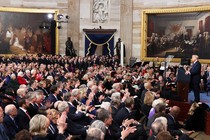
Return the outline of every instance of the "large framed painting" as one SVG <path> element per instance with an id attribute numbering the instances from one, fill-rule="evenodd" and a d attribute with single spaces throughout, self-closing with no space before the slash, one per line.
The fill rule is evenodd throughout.
<path id="1" fill-rule="evenodd" d="M 197 54 L 199 57 L 201 62 L 206 63 L 210 63 L 210 6 L 204 6 L 200 7 L 177 8 L 171 9 L 158 9 L 142 10 L 142 30 L 141 28 L 142 35 L 142 40 L 141 59 L 150 61 L 157 57 L 163 60 L 169 56 L 173 56 L 172 61 L 176 62 L 180 61 L 180 58 L 191 58 L 192 54 Z"/>
<path id="2" fill-rule="evenodd" d="M 30 54 L 57 54 L 58 52 L 58 31 L 56 25 L 57 25 L 56 18 L 58 14 L 58 10 L 44 9 L 36 9 L 16 8 L 0 8 L 0 55 L 7 55 L 5 54 L 11 55 L 16 54 L 14 55 L 21 54 L 19 55 Z"/>

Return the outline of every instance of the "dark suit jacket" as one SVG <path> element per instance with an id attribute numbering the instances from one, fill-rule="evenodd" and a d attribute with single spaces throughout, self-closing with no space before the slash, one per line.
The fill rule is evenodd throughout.
<path id="1" fill-rule="evenodd" d="M 19 131 L 19 129 L 17 125 L 18 124 L 14 124 L 16 123 L 11 119 L 9 115 L 6 114 L 4 117 L 3 123 L 4 125 L 5 131 L 7 135 L 10 139 L 14 139 L 15 138 L 15 134 Z"/>
<path id="2" fill-rule="evenodd" d="M 26 114 L 22 109 L 18 109 L 18 111 L 17 115 L 15 119 L 21 131 L 23 129 L 29 130 L 29 123 L 30 119 L 29 118 Z"/>
<path id="3" fill-rule="evenodd" d="M 115 118 L 116 115 L 119 110 L 119 109 L 115 107 L 113 105 L 111 106 L 112 110 L 112 118 Z"/>
<path id="4" fill-rule="evenodd" d="M 6 134 L 3 124 L 0 124 L 0 140 L 9 140 L 9 138 Z"/>
<path id="5" fill-rule="evenodd" d="M 47 132 L 48 132 L 48 136 L 47 134 L 48 139 L 52 140 L 56 140 L 56 135 L 57 137 L 58 133 L 57 125 L 55 124 L 51 121 L 50 120 L 50 125 Z"/>
<path id="6" fill-rule="evenodd" d="M 57 100 L 58 101 L 53 94 L 50 94 L 48 98 L 47 97 L 47 101 L 49 101 L 54 104 Z"/>
<path id="7" fill-rule="evenodd" d="M 194 63 L 190 71 L 191 75 L 191 83 L 196 84 L 196 83 L 200 83 L 201 77 L 201 64 L 198 60 L 196 63 Z"/>
<path id="8" fill-rule="evenodd" d="M 72 135 L 80 135 L 85 138 L 86 136 L 86 128 L 84 126 L 77 124 L 70 119 L 68 117 L 67 119 L 66 122 L 67 120 L 67 125 L 66 132 Z"/>
<path id="9" fill-rule="evenodd" d="M 148 90 L 146 89 L 144 89 L 141 94 L 141 96 L 140 100 L 143 105 L 144 101 L 145 95 Z"/>
<path id="10" fill-rule="evenodd" d="M 130 114 L 128 110 L 124 107 L 125 108 L 120 109 L 117 113 L 114 119 L 119 126 L 121 126 L 121 125 L 123 121 L 123 120 L 130 119 Z"/>
<path id="11" fill-rule="evenodd" d="M 180 125 L 171 115 L 167 114 L 168 126 L 168 130 L 171 134 L 172 135 L 174 136 L 179 135 L 179 136 L 183 134 L 182 133 L 179 129 L 180 127 Z"/>
<path id="12" fill-rule="evenodd" d="M 69 119 L 71 119 L 73 121 L 77 121 L 85 117 L 85 114 L 81 112 L 76 113 L 77 110 L 76 107 L 75 107 L 69 103 L 68 102 L 69 106 L 69 111 L 68 115 Z"/>
<path id="13" fill-rule="evenodd" d="M 38 111 L 38 106 L 34 104 L 32 105 L 30 102 L 28 109 L 27 107 L 28 114 L 29 112 L 30 117 L 32 117 L 36 115 Z"/>
<path id="14" fill-rule="evenodd" d="M 32 140 L 52 140 L 50 139 L 46 136 L 42 137 L 44 136 L 35 135 L 37 136 L 32 136 Z M 63 134 L 59 134 L 56 136 L 56 140 L 65 140 L 66 138 Z"/>
<path id="15" fill-rule="evenodd" d="M 117 124 L 113 121 L 113 122 L 108 128 L 105 135 L 105 140 L 117 140 L 117 139 L 119 140 L 121 135 L 122 128 Z M 145 140 L 147 139 L 147 135 L 145 130 L 144 129 L 142 125 L 135 125 L 137 130 L 133 133 L 130 133 L 126 138 L 126 140 Z"/>

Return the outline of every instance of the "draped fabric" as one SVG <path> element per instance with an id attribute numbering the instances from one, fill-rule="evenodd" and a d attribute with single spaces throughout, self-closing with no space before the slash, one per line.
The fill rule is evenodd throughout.
<path id="1" fill-rule="evenodd" d="M 85 34 L 85 56 L 89 56 L 94 55 L 97 47 L 103 47 L 102 50 L 102 55 L 106 55 L 110 56 L 110 57 L 114 55 L 114 34 L 97 34 L 91 33 L 89 34 Z"/>

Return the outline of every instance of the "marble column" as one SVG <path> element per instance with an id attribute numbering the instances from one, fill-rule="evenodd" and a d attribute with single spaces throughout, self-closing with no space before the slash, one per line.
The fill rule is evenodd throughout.
<path id="1" fill-rule="evenodd" d="M 77 56 L 79 52 L 79 48 L 80 32 L 80 9 L 79 11 L 80 7 L 80 0 L 69 0 L 68 5 L 68 14 L 70 17 L 68 24 L 67 32 L 67 36 L 70 36 L 72 40 L 74 47 L 75 51 L 76 49 L 76 52 Z"/>
<path id="2" fill-rule="evenodd" d="M 122 41 L 124 42 L 125 46 L 125 51 L 126 55 L 125 62 L 127 64 L 129 64 L 129 60 L 132 55 L 132 35 L 133 27 L 132 29 L 133 23 L 133 0 L 121 0 L 121 4 L 120 8 L 121 6 L 120 13 L 120 36 Z"/>

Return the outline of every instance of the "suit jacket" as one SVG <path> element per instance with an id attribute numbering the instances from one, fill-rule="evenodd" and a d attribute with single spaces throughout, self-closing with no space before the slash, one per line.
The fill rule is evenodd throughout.
<path id="1" fill-rule="evenodd" d="M 47 99 L 49 101 L 54 104 L 57 100 L 58 101 L 58 99 L 56 99 L 56 97 L 52 94 L 51 93 Z"/>
<path id="2" fill-rule="evenodd" d="M 140 100 L 143 105 L 144 101 L 145 95 L 148 90 L 146 89 L 144 89 L 141 94 L 141 96 Z"/>
<path id="3" fill-rule="evenodd" d="M 28 109 L 27 107 L 28 114 L 29 112 L 30 117 L 32 117 L 37 114 L 38 110 L 38 106 L 34 104 L 31 104 L 30 102 Z"/>
<path id="4" fill-rule="evenodd" d="M 15 122 L 14 121 L 16 120 L 12 120 L 12 118 L 8 115 L 6 114 L 4 117 L 3 122 L 5 130 L 6 133 L 9 138 L 10 139 L 14 139 L 15 138 L 15 134 L 19 131 L 19 128 Z"/>
<path id="5" fill-rule="evenodd" d="M 58 133 L 57 125 L 55 124 L 51 121 L 50 120 L 50 125 L 47 132 L 48 132 L 48 136 L 47 134 L 48 139 L 52 140 L 56 140 L 56 135 L 57 137 Z"/>
<path id="6" fill-rule="evenodd" d="M 124 119 L 125 120 L 130 118 L 130 113 L 125 107 L 121 109 L 117 112 L 117 113 L 114 119 L 119 126 L 121 126 L 121 125 Z"/>
<path id="7" fill-rule="evenodd" d="M 0 124 L 0 140 L 9 140 L 8 136 L 6 134 L 5 129 L 3 125 L 4 124 Z"/>
<path id="8" fill-rule="evenodd" d="M 115 140 L 120 139 L 122 128 L 117 124 L 113 121 L 113 122 L 108 128 L 105 135 L 105 140 Z M 144 129 L 142 125 L 135 125 L 137 130 L 133 133 L 131 133 L 125 138 L 128 140 L 145 140 L 147 139 L 147 135 L 145 130 Z"/>
<path id="9" fill-rule="evenodd" d="M 69 106 L 69 110 L 68 117 L 73 121 L 77 121 L 85 117 L 85 114 L 81 112 L 76 113 L 77 110 L 75 106 L 74 106 L 69 103 L 68 102 Z"/>
<path id="10" fill-rule="evenodd" d="M 34 135 L 36 136 L 32 136 L 32 140 L 52 140 L 46 136 Z M 67 138 L 62 134 L 57 134 L 59 135 L 55 136 L 55 139 L 58 140 L 64 140 Z"/>
<path id="11" fill-rule="evenodd" d="M 191 83 L 200 83 L 201 77 L 201 63 L 198 61 L 196 62 L 192 65 L 191 71 L 190 69 L 191 77 Z"/>
<path id="12" fill-rule="evenodd" d="M 19 108 L 18 111 L 17 115 L 15 119 L 21 131 L 23 129 L 29 130 L 29 123 L 30 119 L 23 110 Z"/>
<path id="13" fill-rule="evenodd" d="M 112 109 L 112 118 L 115 118 L 116 115 L 119 110 L 119 108 L 117 108 L 112 105 L 111 107 Z"/>
<path id="14" fill-rule="evenodd" d="M 70 134 L 71 135 L 80 135 L 85 138 L 86 136 L 86 128 L 83 126 L 76 123 L 71 120 L 72 119 L 67 118 L 66 122 L 67 120 L 67 125 L 66 132 Z"/>
<path id="15" fill-rule="evenodd" d="M 168 130 L 171 134 L 172 135 L 174 136 L 179 135 L 179 136 L 183 134 L 182 133 L 179 129 L 180 128 L 180 124 L 169 114 L 167 114 L 168 126 Z"/>
<path id="16" fill-rule="evenodd" d="M 119 125 L 117 124 L 113 121 L 111 125 L 110 125 L 106 131 L 105 137 L 104 140 L 114 140 L 119 139 L 121 135 L 121 131 L 122 131 Z"/>

